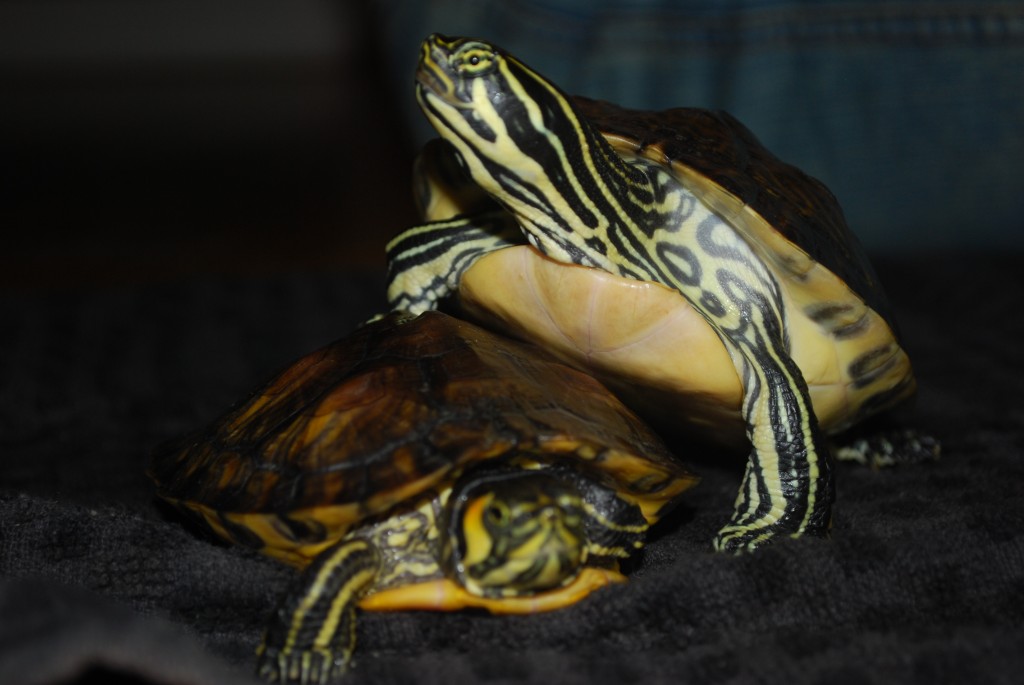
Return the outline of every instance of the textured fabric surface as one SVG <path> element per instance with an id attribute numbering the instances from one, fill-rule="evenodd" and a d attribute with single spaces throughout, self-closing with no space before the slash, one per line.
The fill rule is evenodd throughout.
<path id="1" fill-rule="evenodd" d="M 708 541 L 728 516 L 741 475 L 739 463 L 695 463 L 704 480 L 659 529 L 624 586 L 610 587 L 568 610 L 527 617 L 418 613 L 362 615 L 353 682 L 582 683 L 662 682 L 722 683 L 1017 682 L 1024 663 L 1024 412 L 1020 398 L 1023 321 L 1010 306 L 1024 295 L 1020 255 L 989 259 L 939 255 L 878 261 L 922 386 L 912 423 L 944 440 L 942 460 L 877 471 L 849 464 L 838 466 L 838 502 L 832 540 L 785 541 L 751 556 L 731 557 L 711 554 Z M 248 683 L 263 624 L 293 572 L 257 555 L 201 539 L 155 501 L 143 471 L 148 453 L 162 441 L 203 424 L 282 365 L 351 329 L 380 304 L 381 280 L 342 275 L 206 281 L 84 292 L 0 296 L 0 647 L 0 682 L 43 684 L 121 681 L 151 683 Z M 699 458 L 676 444 L 682 458 Z"/>

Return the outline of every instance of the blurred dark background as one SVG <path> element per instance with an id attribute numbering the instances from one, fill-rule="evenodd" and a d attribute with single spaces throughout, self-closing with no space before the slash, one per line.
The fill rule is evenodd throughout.
<path id="1" fill-rule="evenodd" d="M 0 3 L 0 130 L 4 248 L 0 253 L 0 282 L 13 285 L 113 284 L 210 273 L 249 274 L 316 269 L 384 269 L 383 245 L 387 237 L 414 220 L 409 180 L 412 148 L 381 72 L 367 5 L 353 2 L 234 0 L 213 3 L 175 0 L 138 3 L 113 0 Z"/>
<path id="2" fill-rule="evenodd" d="M 0 285 L 22 287 L 133 282 L 206 273 L 262 273 L 301 270 L 383 270 L 383 243 L 414 220 L 408 170 L 416 148 L 428 134 L 415 109 L 410 87 L 419 41 L 431 31 L 476 35 L 504 45 L 569 90 L 643 109 L 683 105 L 730 109 L 778 154 L 824 180 L 842 201 L 853 228 L 875 254 L 938 249 L 1007 250 L 1024 245 L 1024 4 L 984 2 L 781 2 L 448 0 L 246 1 L 9 0 L 0 6 Z"/>

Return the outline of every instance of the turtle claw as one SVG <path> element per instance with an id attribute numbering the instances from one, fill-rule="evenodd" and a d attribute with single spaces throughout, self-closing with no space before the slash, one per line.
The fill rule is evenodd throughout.
<path id="1" fill-rule="evenodd" d="M 713 541 L 713 547 L 716 552 L 738 555 L 755 551 L 771 544 L 780 538 L 821 537 L 828 537 L 828 530 L 806 529 L 802 531 L 790 532 L 774 527 L 752 529 L 748 527 L 732 525 L 730 524 L 722 529 L 715 537 Z"/>
<path id="2" fill-rule="evenodd" d="M 716 535 L 713 541 L 713 547 L 716 552 L 736 555 L 751 552 L 764 545 L 770 543 L 771 537 L 763 539 L 761 534 L 757 534 L 753 531 L 745 531 L 735 526 L 727 526 Z"/>
<path id="3" fill-rule="evenodd" d="M 343 655 L 336 655 L 328 650 L 297 651 L 285 649 L 281 650 L 269 648 L 260 653 L 257 668 L 257 676 L 270 683 L 279 683 L 283 685 L 331 685 L 339 682 L 347 671 L 348 661 Z"/>
<path id="4" fill-rule="evenodd" d="M 333 685 L 341 681 L 350 665 L 356 638 L 356 602 L 375 582 L 380 562 L 376 547 L 362 539 L 344 539 L 321 553 L 305 571 L 273 616 L 261 647 L 258 651 L 257 675 L 270 682 L 291 685 Z"/>
<path id="5" fill-rule="evenodd" d="M 938 459 L 941 454 L 941 444 L 935 437 L 910 429 L 881 432 L 857 439 L 836 448 L 835 455 L 837 460 L 854 462 L 874 468 L 880 468 L 903 464 L 911 464 Z"/>
<path id="6" fill-rule="evenodd" d="M 713 541 L 714 551 L 735 554 L 748 553 L 769 545 L 779 539 L 808 537 L 825 538 L 829 537 L 831 526 L 831 497 L 829 503 L 816 509 L 815 515 L 806 518 L 792 515 L 772 516 L 751 520 L 744 518 L 734 519 L 717 533 Z"/>

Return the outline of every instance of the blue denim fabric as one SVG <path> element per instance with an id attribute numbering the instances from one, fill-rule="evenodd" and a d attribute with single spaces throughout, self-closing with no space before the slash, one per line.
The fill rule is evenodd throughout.
<path id="1" fill-rule="evenodd" d="M 621 1 L 561 0 L 377 0 L 390 59 L 390 77 L 419 142 L 431 135 L 411 96 L 411 82 L 419 41 L 431 32 L 476 36 L 500 44 L 571 92 L 606 99 L 637 108 L 692 106 L 725 109 L 737 116 L 776 154 L 826 182 L 840 200 L 852 227 L 871 251 L 950 247 L 1024 247 L 1024 3 L 927 1 L 919 2 L 814 0 L 733 2 L 648 0 Z"/>

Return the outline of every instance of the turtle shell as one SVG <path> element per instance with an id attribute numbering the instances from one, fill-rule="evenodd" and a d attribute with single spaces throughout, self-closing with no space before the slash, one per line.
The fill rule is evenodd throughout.
<path id="1" fill-rule="evenodd" d="M 575 463 L 640 507 L 650 522 L 695 479 L 673 458 L 659 438 L 596 380 L 532 346 L 511 340 L 435 311 L 416 317 L 392 313 L 297 361 L 205 430 L 157 453 L 149 469 L 162 497 L 198 518 L 224 539 L 262 549 L 266 553 L 301 566 L 361 522 L 450 483 L 468 464 L 524 453 L 536 459 L 555 458 Z"/>

